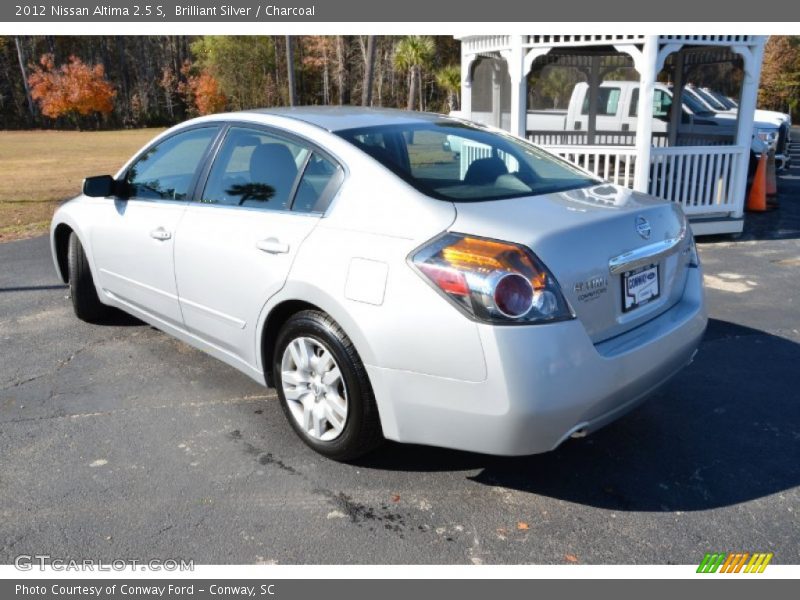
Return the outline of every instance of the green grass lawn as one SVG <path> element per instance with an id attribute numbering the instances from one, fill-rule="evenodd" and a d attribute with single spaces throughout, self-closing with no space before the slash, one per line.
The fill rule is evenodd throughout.
<path id="1" fill-rule="evenodd" d="M 79 193 L 83 178 L 93 175 L 114 174 L 131 155 L 158 133 L 160 128 L 95 132 L 51 131 L 0 131 L 0 242 L 42 234 L 47 230 L 53 212 L 60 202 Z"/>
<path id="2" fill-rule="evenodd" d="M 55 131 L 0 131 L 0 242 L 34 236 L 47 231 L 53 212 L 60 202 L 78 194 L 84 178 L 88 176 L 115 173 L 129 157 L 162 130 L 158 129 L 139 129 L 95 132 Z M 453 162 L 453 153 L 442 150 L 441 137 L 420 132 L 414 138 L 414 162 L 419 165 Z"/>

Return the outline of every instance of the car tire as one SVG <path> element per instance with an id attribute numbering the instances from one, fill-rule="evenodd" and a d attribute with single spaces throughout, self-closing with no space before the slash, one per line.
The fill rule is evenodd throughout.
<path id="1" fill-rule="evenodd" d="M 383 440 L 379 416 L 372 389 L 364 366 L 352 342 L 338 324 L 322 311 L 306 310 L 293 315 L 282 327 L 277 337 L 272 367 L 278 395 L 286 418 L 302 440 L 313 449 L 329 458 L 340 461 L 349 461 L 365 455 L 379 446 Z M 333 393 L 340 411 L 342 398 L 347 412 L 344 417 L 334 409 L 331 421 L 326 421 L 326 429 L 316 426 L 325 418 L 317 420 L 313 415 L 330 410 L 331 395 L 318 388 L 327 383 L 336 387 Z M 304 370 L 295 359 L 301 346 L 310 350 Z M 323 368 L 322 362 L 334 365 L 322 375 L 314 372 L 313 365 Z M 335 379 L 336 368 L 341 376 Z"/>
<path id="2" fill-rule="evenodd" d="M 110 312 L 110 308 L 100 302 L 93 279 L 88 260 L 78 237 L 73 231 L 70 235 L 68 246 L 68 269 L 70 296 L 75 314 L 79 319 L 91 323 L 99 323 L 106 319 Z"/>

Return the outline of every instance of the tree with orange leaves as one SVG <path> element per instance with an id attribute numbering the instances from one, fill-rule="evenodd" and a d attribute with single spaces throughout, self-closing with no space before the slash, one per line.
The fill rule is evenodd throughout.
<path id="1" fill-rule="evenodd" d="M 178 87 L 179 92 L 184 98 L 187 104 L 194 107 L 196 114 L 205 115 L 225 111 L 229 100 L 222 91 L 219 83 L 214 76 L 204 69 L 197 73 L 194 65 L 187 61 L 180 70 L 186 81 L 180 83 Z"/>
<path id="2" fill-rule="evenodd" d="M 32 98 L 38 103 L 43 115 L 54 119 L 69 115 L 87 116 L 93 113 L 108 114 L 113 110 L 116 90 L 106 79 L 103 65 L 99 64 L 92 66 L 85 64 L 78 57 L 70 56 L 68 62 L 56 68 L 53 54 L 43 54 L 40 60 L 40 64 L 34 67 L 28 79 Z"/>

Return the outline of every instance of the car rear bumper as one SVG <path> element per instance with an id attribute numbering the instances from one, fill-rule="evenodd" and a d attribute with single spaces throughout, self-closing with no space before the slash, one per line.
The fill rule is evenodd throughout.
<path id="1" fill-rule="evenodd" d="M 691 268 L 682 299 L 665 313 L 627 333 L 594 345 L 578 320 L 544 325 L 512 327 L 479 326 L 487 369 L 487 378 L 479 382 L 469 382 L 374 366 L 368 368 L 378 402 L 385 435 L 390 439 L 499 455 L 527 455 L 552 450 L 571 435 L 588 433 L 612 421 L 632 408 L 691 361 L 706 327 L 701 270 Z"/>

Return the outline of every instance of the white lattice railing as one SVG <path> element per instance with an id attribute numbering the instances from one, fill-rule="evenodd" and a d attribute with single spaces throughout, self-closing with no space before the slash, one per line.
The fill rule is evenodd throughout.
<path id="1" fill-rule="evenodd" d="M 530 130 L 525 133 L 528 140 L 533 143 L 544 146 L 580 146 L 588 144 L 589 134 L 585 131 L 550 131 L 542 130 L 538 131 Z M 623 131 L 615 132 L 597 131 L 594 137 L 595 141 L 594 145 L 631 146 L 635 144 L 636 136 L 635 132 L 627 132 Z"/>
<path id="2" fill-rule="evenodd" d="M 661 35 L 658 40 L 663 43 L 681 43 L 685 44 L 706 46 L 711 45 L 735 45 L 752 43 L 754 36 L 748 35 L 681 35 L 677 36 Z"/>
<path id="3" fill-rule="evenodd" d="M 671 147 L 651 149 L 651 162 L 649 192 L 655 196 L 680 203 L 687 214 L 702 214 L 727 213 L 736 210 L 736 203 L 734 198 L 738 158 L 749 149 L 735 146 L 706 146 L 702 147 Z"/>
<path id="4" fill-rule="evenodd" d="M 528 130 L 526 134 L 527 139 L 533 143 L 543 146 L 576 146 L 589 145 L 590 137 L 588 131 L 550 130 Z M 687 127 L 687 131 L 680 131 L 675 146 L 706 146 L 733 145 L 733 134 L 727 134 L 696 132 L 691 132 Z M 636 131 L 597 131 L 594 135 L 594 145 L 627 146 L 633 146 L 636 142 Z M 669 145 L 669 138 L 667 132 L 653 132 L 651 139 L 653 147 L 663 147 Z"/>
<path id="5" fill-rule="evenodd" d="M 511 48 L 511 36 L 505 35 L 489 35 L 485 36 L 466 36 L 461 38 L 462 48 L 463 52 L 467 54 L 476 54 L 486 52 L 505 50 Z"/>
<path id="6" fill-rule="evenodd" d="M 574 34 L 570 35 L 525 35 L 522 43 L 523 47 L 570 47 L 640 43 L 644 41 L 645 35 L 603 34 Z M 703 46 L 724 46 L 750 44 L 754 42 L 755 36 L 747 35 L 662 35 L 657 37 L 661 44 L 679 43 L 688 45 Z M 473 53 L 502 50 L 511 48 L 512 36 L 493 35 L 479 35 L 477 36 L 457 36 L 467 53 Z"/>
<path id="7" fill-rule="evenodd" d="M 600 44 L 605 45 L 610 45 L 624 43 L 636 43 L 640 42 L 644 39 L 644 35 L 603 35 L 586 34 L 582 35 L 532 35 L 526 36 L 523 42 L 523 46 L 529 47 L 538 46 L 579 46 L 596 45 Z"/>
<path id="8" fill-rule="evenodd" d="M 632 146 L 621 146 L 617 147 L 601 146 L 546 146 L 548 151 L 568 161 L 573 163 L 603 179 L 624 187 L 632 187 L 633 183 L 636 149 Z"/>

